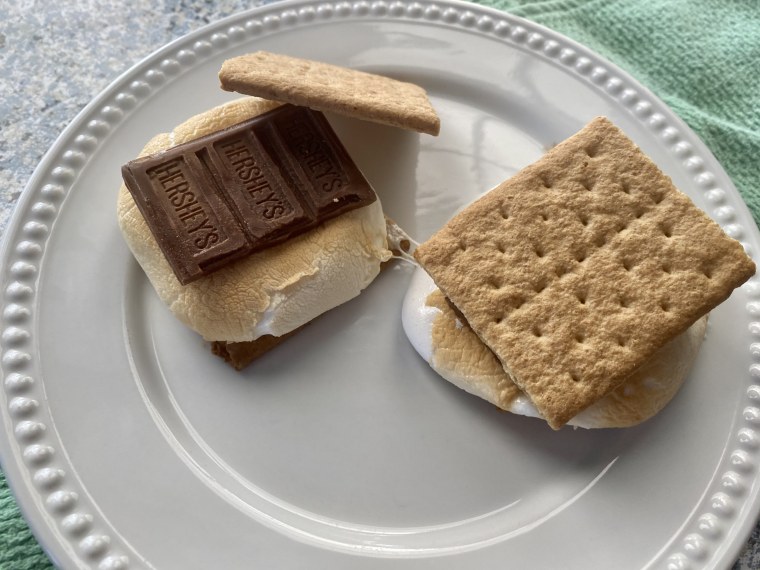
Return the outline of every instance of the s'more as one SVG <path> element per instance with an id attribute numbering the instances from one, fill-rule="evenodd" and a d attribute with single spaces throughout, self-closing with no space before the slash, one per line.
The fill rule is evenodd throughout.
<path id="1" fill-rule="evenodd" d="M 117 217 L 125 241 L 161 299 L 179 320 L 208 341 L 213 351 L 239 370 L 301 329 L 318 316 L 354 298 L 373 281 L 395 248 L 378 194 L 357 167 L 320 109 L 423 132 L 437 133 L 439 121 L 423 89 L 401 81 L 318 62 L 266 52 L 238 56 L 224 63 L 218 77 L 224 88 L 249 96 L 222 104 L 185 120 L 171 131 L 156 135 L 122 170 L 124 181 L 118 194 Z"/>
<path id="2" fill-rule="evenodd" d="M 756 272 L 754 264 L 738 242 L 729 237 L 683 193 L 626 135 L 606 118 L 600 117 L 453 217 L 442 229 L 417 248 L 413 255 L 428 275 L 420 276 L 416 296 L 408 296 L 404 310 L 404 328 L 431 364 L 443 377 L 507 410 L 542 417 L 556 430 L 569 422 L 586 427 L 622 427 L 643 421 L 664 407 L 685 378 L 704 336 L 706 315 Z M 429 326 L 422 332 L 414 318 L 423 304 Z"/>

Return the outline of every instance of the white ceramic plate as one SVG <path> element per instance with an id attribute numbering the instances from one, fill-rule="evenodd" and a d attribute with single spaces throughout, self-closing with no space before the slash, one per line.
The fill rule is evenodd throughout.
<path id="1" fill-rule="evenodd" d="M 216 72 L 225 58 L 256 49 L 285 52 L 414 80 L 428 89 L 444 125 L 438 139 L 333 117 L 333 124 L 381 196 L 388 214 L 421 240 L 438 228 L 457 208 L 534 159 L 596 115 L 607 114 L 646 150 L 685 192 L 755 252 L 759 239 L 749 214 L 726 175 L 695 135 L 651 94 L 623 72 L 562 36 L 502 13 L 454 2 L 378 2 L 280 3 L 225 20 L 167 46 L 122 76 L 87 108 L 61 136 L 34 175 L 7 231 L 2 252 L 2 463 L 32 529 L 58 565 L 68 568 L 567 568 L 713 567 L 733 561 L 757 516 L 760 404 L 758 352 L 760 288 L 754 278 L 713 314 L 707 339 L 688 384 L 663 413 L 636 429 L 553 432 L 539 421 L 503 414 L 436 377 L 408 344 L 400 325 L 401 302 L 412 268 L 403 264 L 386 271 L 361 297 L 331 312 L 241 374 L 231 371 L 163 308 L 122 241 L 114 216 L 121 164 L 134 156 L 148 137 L 231 97 L 217 88 Z"/>

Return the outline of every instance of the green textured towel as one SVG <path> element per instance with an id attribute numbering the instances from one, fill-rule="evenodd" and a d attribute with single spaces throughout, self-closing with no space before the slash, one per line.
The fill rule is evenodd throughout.
<path id="1" fill-rule="evenodd" d="M 749 206 L 756 223 L 760 222 L 760 171 L 757 165 L 760 154 L 760 2 L 756 0 L 544 0 L 532 1 L 510 0 L 479 0 L 479 4 L 503 9 L 546 26 L 578 41 L 627 71 L 659 97 L 688 124 L 708 146 L 730 176 Z"/>
<path id="2" fill-rule="evenodd" d="M 0 570 L 39 570 L 53 567 L 31 534 L 7 486 L 4 475 L 0 471 Z"/>
<path id="3" fill-rule="evenodd" d="M 503 9 L 537 22 L 575 39 L 626 70 L 660 97 L 695 130 L 725 168 L 749 205 L 757 224 L 760 219 L 760 175 L 755 164 L 760 156 L 760 0 L 554 0 L 532 1 L 510 0 L 479 0 L 479 4 Z M 48 569 L 53 568 L 31 535 L 0 473 L 0 570 Z M 163 2 L 167 39 L 173 33 L 175 18 L 193 19 L 191 6 L 186 2 L 167 0 Z M 218 3 L 231 11 L 248 7 L 252 2 L 230 0 Z M 47 19 L 55 21 L 55 6 L 51 5 Z M 753 567 L 751 553 L 747 553 L 744 563 Z M 119 46 L 107 46 L 115 53 Z"/>

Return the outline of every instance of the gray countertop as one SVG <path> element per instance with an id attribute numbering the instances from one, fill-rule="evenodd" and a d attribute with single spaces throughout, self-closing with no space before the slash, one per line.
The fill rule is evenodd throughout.
<path id="1" fill-rule="evenodd" d="M 65 0 L 58 2 L 20 1 L 0 4 L 0 18 L 4 24 L 0 28 L 0 90 L 2 97 L 0 104 L 0 230 L 4 230 L 14 206 L 40 160 L 61 132 L 85 105 L 120 74 L 162 45 L 210 22 L 266 2 L 246 0 L 163 0 Z M 735 568 L 760 568 L 760 530 L 756 527 Z M 28 567 L 28 561 L 18 560 L 18 567 Z"/>

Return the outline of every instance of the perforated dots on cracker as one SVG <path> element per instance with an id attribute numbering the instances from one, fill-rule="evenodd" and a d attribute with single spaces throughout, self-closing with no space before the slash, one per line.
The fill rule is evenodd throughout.
<path id="1" fill-rule="evenodd" d="M 605 118 L 599 118 L 458 214 L 445 227 L 417 249 L 414 255 L 543 415 L 556 430 L 576 414 L 617 387 L 654 352 L 728 297 L 732 290 L 754 274 L 755 267 L 738 242 L 730 238 L 683 194 L 621 131 Z"/>

